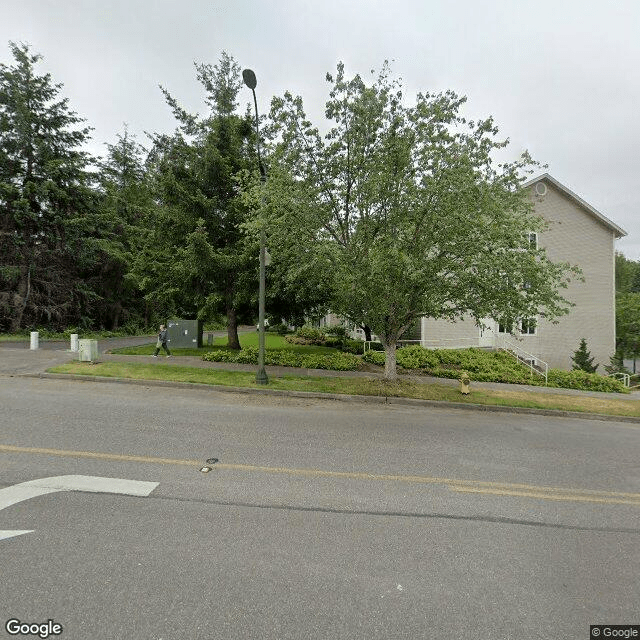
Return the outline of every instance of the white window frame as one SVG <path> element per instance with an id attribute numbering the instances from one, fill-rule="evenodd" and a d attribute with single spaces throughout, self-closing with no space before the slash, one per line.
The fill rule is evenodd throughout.
<path id="1" fill-rule="evenodd" d="M 497 322 L 498 328 L 498 334 L 513 334 L 514 322 L 515 321 L 511 320 L 507 323 L 507 320 L 502 320 Z"/>
<path id="2" fill-rule="evenodd" d="M 526 318 L 519 319 L 518 325 L 519 333 L 523 336 L 528 336 L 537 335 L 538 321 L 536 317 L 530 317 Z M 527 321 L 527 326 L 525 331 L 524 324 Z"/>

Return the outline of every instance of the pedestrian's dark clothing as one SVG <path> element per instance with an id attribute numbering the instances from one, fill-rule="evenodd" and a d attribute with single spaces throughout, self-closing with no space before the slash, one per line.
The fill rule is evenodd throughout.
<path id="1" fill-rule="evenodd" d="M 170 357 L 171 353 L 167 345 L 167 331 L 168 330 L 164 329 L 159 332 L 155 351 L 154 356 L 158 356 L 161 346 Z"/>

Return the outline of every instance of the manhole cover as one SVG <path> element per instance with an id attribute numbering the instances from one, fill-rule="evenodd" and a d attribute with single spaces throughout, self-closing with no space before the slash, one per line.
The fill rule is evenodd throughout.
<path id="1" fill-rule="evenodd" d="M 208 464 L 214 464 L 218 462 L 220 460 L 216 458 L 210 458 L 206 460 L 207 465 Z"/>

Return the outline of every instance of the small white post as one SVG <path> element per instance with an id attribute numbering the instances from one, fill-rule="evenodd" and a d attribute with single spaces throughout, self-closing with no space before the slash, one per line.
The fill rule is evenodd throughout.
<path id="1" fill-rule="evenodd" d="M 38 350 L 39 348 L 39 333 L 36 331 L 34 331 L 30 333 L 30 349 L 33 350 Z"/>
<path id="2" fill-rule="evenodd" d="M 73 352 L 78 352 L 79 348 L 79 335 L 77 334 L 71 334 L 70 337 L 70 351 Z"/>

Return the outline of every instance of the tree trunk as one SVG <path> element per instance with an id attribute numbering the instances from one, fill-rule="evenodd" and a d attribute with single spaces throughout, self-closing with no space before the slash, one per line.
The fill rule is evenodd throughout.
<path id="1" fill-rule="evenodd" d="M 235 309 L 232 307 L 227 307 L 228 333 L 228 339 L 227 348 L 231 349 L 240 350 L 241 346 L 239 340 L 237 329 L 237 317 Z"/>
<path id="2" fill-rule="evenodd" d="M 366 341 L 370 341 L 372 340 L 371 335 L 371 329 L 368 325 L 364 324 L 362 328 L 363 328 L 365 335 L 365 339 Z"/>
<path id="3" fill-rule="evenodd" d="M 17 292 L 14 293 L 13 298 L 14 311 L 12 315 L 10 326 L 10 332 L 15 333 L 21 329 L 22 321 L 29 297 L 30 293 L 30 284 L 31 267 L 24 267 L 20 269 L 21 273 Z"/>
<path id="4" fill-rule="evenodd" d="M 398 377 L 396 363 L 396 341 L 395 340 L 384 343 L 385 351 L 385 369 L 384 376 L 385 380 L 390 380 L 395 381 Z"/>

